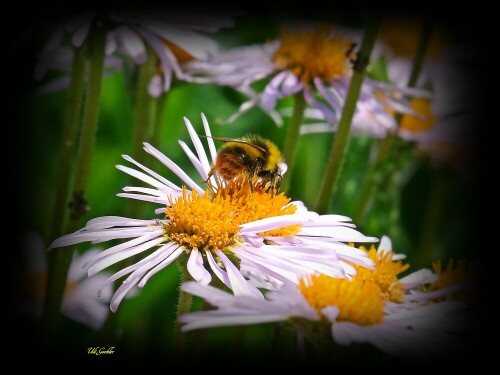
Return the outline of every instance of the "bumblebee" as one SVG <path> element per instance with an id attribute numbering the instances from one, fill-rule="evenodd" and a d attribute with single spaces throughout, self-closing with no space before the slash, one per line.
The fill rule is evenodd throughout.
<path id="1" fill-rule="evenodd" d="M 244 180 L 248 180 L 252 192 L 254 185 L 254 181 L 259 179 L 263 183 L 269 185 L 266 191 L 272 190 L 276 193 L 279 189 L 282 178 L 282 176 L 286 171 L 286 167 L 280 151 L 275 144 L 268 140 L 256 135 L 247 135 L 238 139 L 210 137 L 225 143 L 218 151 L 216 159 L 208 174 L 207 182 L 215 172 L 225 181 L 230 181 L 240 178 Z"/>

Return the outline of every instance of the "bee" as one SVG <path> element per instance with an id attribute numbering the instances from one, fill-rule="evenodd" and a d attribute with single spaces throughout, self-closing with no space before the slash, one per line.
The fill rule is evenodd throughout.
<path id="1" fill-rule="evenodd" d="M 281 152 L 275 144 L 269 140 L 256 135 L 247 135 L 239 139 L 212 137 L 211 138 L 225 143 L 218 151 L 215 162 L 208 174 L 206 183 L 215 172 L 225 181 L 231 181 L 238 178 L 245 179 L 249 181 L 251 191 L 253 192 L 254 183 L 254 179 L 259 179 L 265 184 L 269 184 L 266 193 L 270 188 L 274 192 L 278 191 L 282 180 L 282 176 L 286 171 L 287 166 L 284 162 Z"/>

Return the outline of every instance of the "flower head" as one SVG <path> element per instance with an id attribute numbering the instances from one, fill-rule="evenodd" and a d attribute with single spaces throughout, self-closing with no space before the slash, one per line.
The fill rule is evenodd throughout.
<path id="1" fill-rule="evenodd" d="M 355 277 L 351 280 L 316 274 L 302 277 L 298 285 L 287 283 L 280 290 L 267 292 L 265 300 L 258 300 L 252 296 L 235 296 L 209 286 L 205 286 L 190 282 L 184 283 L 181 288 L 187 292 L 205 299 L 216 309 L 183 314 L 180 318 L 184 331 L 204 328 L 277 322 L 287 322 L 313 341 L 323 339 L 324 335 L 318 335 L 324 328 L 328 329 L 329 342 L 320 341 L 321 345 L 349 345 L 353 343 L 367 343 L 384 352 L 409 359 L 432 359 L 450 354 L 453 349 L 462 350 L 466 340 L 455 334 L 460 331 L 465 318 L 465 304 L 455 301 L 446 301 L 418 307 L 411 310 L 402 310 L 387 313 L 379 286 L 371 282 L 365 282 Z"/>
<path id="2" fill-rule="evenodd" d="M 356 57 L 356 48 L 360 38 L 354 32 L 343 30 L 327 25 L 301 25 L 282 29 L 278 40 L 262 45 L 243 47 L 221 52 L 205 61 L 194 61 L 186 64 L 186 71 L 198 82 L 210 82 L 234 87 L 249 98 L 228 121 L 233 121 L 244 112 L 255 106 L 259 106 L 269 113 L 279 126 L 282 122 L 281 114 L 276 111 L 277 100 L 300 93 L 309 105 L 308 109 L 324 118 L 332 129 L 336 127 L 341 115 Z M 382 136 L 397 126 L 387 107 L 405 113 L 414 113 L 402 96 L 407 90 L 368 79 L 365 79 L 357 106 L 353 124 L 353 131 L 367 131 Z M 270 79 L 262 92 L 256 92 L 251 85 L 255 82 L 264 78 Z M 415 90 L 410 94 L 427 95 L 423 90 Z M 287 115 L 292 111 L 285 109 L 280 113 Z"/>
<path id="3" fill-rule="evenodd" d="M 183 72 L 182 64 L 194 59 L 205 59 L 218 50 L 218 43 L 204 34 L 214 32 L 224 27 L 230 27 L 233 23 L 231 15 L 216 15 L 192 13 L 186 13 L 170 10 L 151 9 L 139 11 L 121 10 L 116 9 L 101 13 L 91 10 L 74 14 L 55 26 L 49 39 L 42 51 L 35 70 L 35 77 L 39 80 L 43 77 L 49 68 L 57 67 L 63 64 L 66 70 L 70 65 L 61 58 L 61 48 L 65 35 L 69 34 L 73 47 L 81 47 L 91 31 L 93 23 L 100 22 L 106 29 L 106 55 L 117 54 L 130 60 L 135 64 L 140 65 L 146 62 L 147 56 L 147 47 L 151 48 L 159 62 L 157 71 L 150 81 L 149 92 L 151 96 L 157 97 L 163 92 L 169 91 L 174 73 L 176 78 L 183 80 L 189 80 L 188 76 Z M 116 64 L 115 59 L 110 62 Z"/>
<path id="4" fill-rule="evenodd" d="M 118 169 L 148 184 L 153 187 L 127 187 L 118 196 L 157 203 L 162 206 L 155 212 L 164 216 L 146 220 L 109 216 L 90 220 L 84 228 L 55 240 L 50 248 L 66 246 L 86 241 L 101 242 L 116 239 L 129 239 L 104 251 L 93 258 L 86 265 L 89 277 L 122 260 L 138 254 L 147 254 L 142 260 L 116 273 L 106 281 L 106 285 L 130 273 L 111 300 L 111 309 L 115 312 L 122 298 L 136 285 L 143 287 L 149 278 L 179 258 L 186 262 L 187 270 L 193 279 L 202 284 L 208 284 L 214 275 L 237 295 L 251 295 L 262 299 L 262 293 L 243 276 L 253 272 L 277 286 L 286 281 L 297 283 L 301 275 L 319 272 L 335 277 L 349 277 L 357 273 L 353 264 L 371 267 L 373 263 L 362 250 L 347 246 L 347 242 L 375 242 L 375 238 L 365 236 L 355 229 L 349 218 L 337 215 L 321 215 L 307 210 L 301 202 L 293 202 L 282 193 L 269 192 L 266 184 L 261 181 L 253 182 L 251 187 L 246 180 L 224 180 L 216 174 L 209 178 L 209 172 L 217 157 L 215 146 L 206 118 L 202 116 L 212 162 L 210 163 L 202 143 L 190 122 L 184 119 L 197 155 L 182 141 L 178 141 L 202 178 L 208 185 L 204 189 L 171 160 L 149 144 L 145 144 L 144 149 L 159 160 L 184 182 L 181 187 L 127 156 L 123 157 L 139 169 L 118 165 Z M 245 266 L 246 271 L 237 269 L 240 263 Z"/>

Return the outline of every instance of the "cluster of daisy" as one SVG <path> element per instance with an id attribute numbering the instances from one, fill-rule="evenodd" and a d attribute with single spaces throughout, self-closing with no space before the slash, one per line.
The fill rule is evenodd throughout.
<path id="1" fill-rule="evenodd" d="M 77 265 L 99 284 L 90 303 L 100 311 L 96 316 L 70 300 L 72 294 L 68 290 L 62 308 L 73 318 L 97 328 L 104 320 L 103 302 L 109 303 L 112 312 L 116 312 L 123 300 L 145 286 L 149 279 L 173 263 L 179 264 L 191 280 L 182 284 L 180 290 L 203 299 L 213 308 L 180 315 L 179 320 L 183 331 L 229 326 L 284 322 L 312 343 L 330 346 L 367 343 L 384 352 L 405 358 L 438 358 L 462 351 L 469 336 L 475 269 L 465 262 L 451 263 L 444 267 L 440 264 L 402 276 L 409 268 L 404 255 L 393 253 L 390 238 L 382 237 L 377 249 L 359 244 L 374 244 L 379 239 L 362 234 L 347 216 L 311 212 L 302 201 L 293 201 L 263 180 L 227 179 L 214 171 L 218 155 L 207 119 L 202 115 L 204 135 L 200 136 L 189 120 L 184 120 L 192 145 L 180 140 L 179 144 L 199 175 L 194 177 L 150 143 L 143 143 L 145 151 L 176 175 L 176 181 L 166 178 L 131 156 L 122 156 L 129 165 L 117 165 L 119 170 L 143 183 L 139 186 L 126 186 L 117 196 L 157 204 L 158 208 L 146 219 L 112 216 L 93 218 L 82 229 L 55 239 L 49 249 L 71 246 L 85 242 L 97 243 L 118 241 L 104 251 L 90 251 L 74 261 L 70 271 L 70 285 Z M 216 43 L 204 34 L 232 25 L 231 17 L 205 18 L 198 14 L 111 11 L 103 13 L 87 12 L 70 17 L 57 27 L 42 53 L 35 73 L 40 80 L 50 68 L 69 68 L 76 48 L 81 48 L 95 24 L 105 29 L 105 68 L 122 70 L 127 63 L 144 64 L 152 50 L 157 66 L 148 86 L 149 95 L 157 97 L 170 90 L 173 79 L 230 86 L 248 98 L 226 122 L 232 122 L 254 107 L 260 107 L 280 126 L 294 110 L 278 106 L 280 100 L 293 96 L 305 105 L 301 134 L 337 131 L 354 71 L 361 38 L 356 31 L 321 25 L 295 25 L 283 28 L 278 39 L 267 43 L 221 51 Z M 408 60 L 391 59 L 387 82 L 368 76 L 364 79 L 352 122 L 352 133 L 383 139 L 393 133 L 405 141 L 416 143 L 420 151 L 431 153 L 438 162 L 450 162 L 450 141 L 454 150 L 467 138 L 456 125 L 455 109 L 441 102 L 455 78 L 446 64 L 434 64 L 424 71 L 424 81 L 417 87 L 407 88 Z M 68 84 L 68 76 L 43 86 L 42 91 L 54 90 Z M 382 59 L 391 54 L 391 50 L 381 42 L 374 56 Z M 70 39 L 74 48 L 68 51 L 63 42 L 65 37 Z M 268 81 L 260 91 L 258 82 L 264 79 Z M 83 301 L 80 294 L 72 301 Z M 71 307 L 81 314 L 71 314 Z"/>
<path id="2" fill-rule="evenodd" d="M 398 280 L 398 275 L 407 269 L 408 265 L 402 263 L 403 255 L 393 253 L 389 238 L 383 237 L 378 248 L 353 247 L 353 243 L 372 243 L 378 240 L 358 232 L 348 217 L 336 215 L 322 215 L 309 211 L 301 201 L 292 201 L 282 193 L 270 192 L 262 182 L 251 186 L 246 180 L 225 181 L 217 175 L 208 177 L 217 155 L 207 119 L 202 115 L 209 154 L 189 120 L 184 119 L 195 151 L 183 141 L 179 143 L 207 186 L 202 187 L 173 161 L 149 144 L 144 144 L 144 149 L 171 170 L 182 182 L 181 187 L 126 155 L 122 157 L 136 168 L 118 164 L 118 169 L 146 183 L 151 187 L 126 186 L 118 196 L 160 204 L 155 213 L 163 216 L 146 220 L 109 216 L 90 220 L 84 228 L 55 240 L 49 248 L 63 247 L 89 241 L 93 243 L 115 240 L 126 240 L 88 258 L 83 266 L 90 277 L 125 259 L 141 254 L 141 259 L 108 277 L 101 285 L 100 291 L 107 289 L 115 281 L 127 275 L 111 298 L 111 310 L 115 312 L 125 296 L 136 286 L 142 288 L 152 276 L 177 260 L 184 265 L 193 281 L 181 285 L 183 291 L 203 298 L 217 309 L 188 313 L 180 317 L 184 330 L 233 325 L 244 325 L 288 320 L 301 329 L 300 321 L 317 322 L 320 327 L 329 322 L 333 342 L 344 345 L 354 342 L 367 342 L 388 353 L 409 357 L 416 355 L 434 355 L 440 346 L 452 341 L 460 348 L 461 323 L 466 317 L 466 304 L 452 297 L 468 287 L 467 280 L 461 283 L 452 277 L 453 267 L 419 271 Z M 469 273 L 465 265 L 458 264 L 463 276 Z M 209 285 L 215 277 L 223 289 Z"/>

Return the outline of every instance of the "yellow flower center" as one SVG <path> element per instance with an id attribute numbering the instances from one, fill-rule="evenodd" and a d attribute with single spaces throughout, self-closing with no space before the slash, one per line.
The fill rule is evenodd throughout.
<path id="1" fill-rule="evenodd" d="M 358 248 L 367 252 L 369 258 L 373 260 L 375 269 L 373 270 L 358 265 L 354 265 L 357 271 L 356 279 L 358 279 L 364 282 L 371 282 L 379 286 L 383 299 L 386 300 L 395 302 L 399 301 L 404 294 L 404 285 L 399 281 L 397 276 L 409 268 L 409 264 L 403 264 L 400 260 L 396 261 L 392 260 L 394 253 L 392 252 L 385 252 L 377 254 L 377 250 L 373 244 L 368 251 L 363 245 Z"/>
<path id="2" fill-rule="evenodd" d="M 383 307 L 384 303 L 381 297 L 380 288 L 373 283 L 366 283 L 357 279 L 350 280 L 330 277 L 322 274 L 318 274 L 301 279 L 299 283 L 300 290 L 310 305 L 319 313 L 326 307 L 331 306 L 335 306 L 339 308 L 339 314 L 337 320 L 342 321 L 348 321 L 364 326 L 377 324 L 383 322 Z"/>
<path id="3" fill-rule="evenodd" d="M 420 114 L 425 117 L 420 118 L 410 115 L 404 115 L 401 121 L 400 128 L 409 131 L 414 132 L 418 132 L 430 130 L 434 127 L 436 121 L 431 109 L 431 102 L 429 99 L 421 98 L 415 98 L 411 100 L 411 108 Z"/>
<path id="4" fill-rule="evenodd" d="M 299 27 L 292 29 L 282 29 L 280 33 L 280 46 L 274 55 L 273 60 L 280 68 L 292 71 L 302 82 L 307 83 L 316 77 L 326 80 L 349 76 L 352 70 L 352 62 L 356 56 L 354 49 L 355 44 L 352 39 L 335 32 L 333 28 L 327 26 L 323 26 L 312 29 L 306 29 Z"/>
<path id="5" fill-rule="evenodd" d="M 224 187 L 220 187 L 214 195 L 207 189 L 203 196 L 195 191 L 189 194 L 184 186 L 182 195 L 176 199 L 169 198 L 170 205 L 166 208 L 166 217 L 171 221 L 164 226 L 167 238 L 180 244 L 190 249 L 204 249 L 211 250 L 224 249 L 240 241 L 239 233 L 240 225 L 265 218 L 293 214 L 297 209 L 295 205 L 288 205 L 290 198 L 285 197 L 283 193 L 277 195 L 266 192 L 266 187 L 261 184 L 254 185 L 252 193 L 249 183 L 242 181 L 234 181 L 229 183 Z M 258 234 L 262 236 L 289 236 L 297 233 L 301 225 L 291 225 Z"/>
<path id="6" fill-rule="evenodd" d="M 398 56 L 409 58 L 414 58 L 422 31 L 423 20 L 418 17 L 398 14 L 397 17 L 393 16 L 385 17 L 382 22 L 379 30 L 379 34 L 382 40 L 391 47 L 392 51 Z M 426 56 L 435 59 L 439 57 L 446 45 L 450 43 L 450 34 L 440 25 L 435 25 L 426 50 Z"/>
<path id="7" fill-rule="evenodd" d="M 470 281 L 477 279 L 477 273 L 478 269 L 476 264 L 472 264 L 463 259 L 456 262 L 452 259 L 448 263 L 446 267 L 443 267 L 441 261 L 433 262 L 432 266 L 434 271 L 438 276 L 438 279 L 429 286 L 428 291 L 433 291 Z M 470 287 L 449 295 L 448 298 L 453 299 L 470 299 L 473 292 Z"/>

